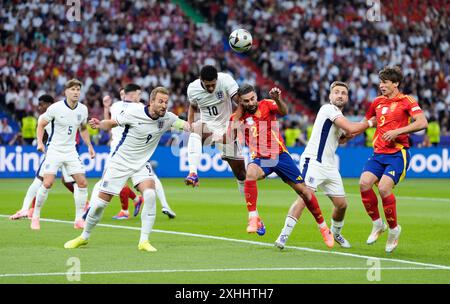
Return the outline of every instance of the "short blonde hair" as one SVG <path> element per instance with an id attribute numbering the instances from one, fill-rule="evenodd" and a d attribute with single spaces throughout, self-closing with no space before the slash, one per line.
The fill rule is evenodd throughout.
<path id="1" fill-rule="evenodd" d="M 75 86 L 79 86 L 81 89 L 82 85 L 82 82 L 77 79 L 72 79 L 68 81 L 65 84 L 65 89 L 68 89 Z"/>
<path id="2" fill-rule="evenodd" d="M 169 95 L 170 94 L 168 89 L 160 86 L 153 89 L 150 94 L 150 101 L 155 100 L 157 94 L 160 93 L 165 95 Z"/>
<path id="3" fill-rule="evenodd" d="M 347 83 L 340 81 L 334 81 L 330 86 L 330 91 L 332 91 L 334 87 L 338 86 L 342 86 L 346 88 L 347 90 L 348 91 L 349 91 L 349 87 L 348 87 Z"/>

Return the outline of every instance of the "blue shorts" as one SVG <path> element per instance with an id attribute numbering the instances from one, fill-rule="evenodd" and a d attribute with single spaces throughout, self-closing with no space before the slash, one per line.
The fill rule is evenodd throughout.
<path id="1" fill-rule="evenodd" d="M 392 178 L 395 184 L 396 184 L 404 178 L 409 165 L 410 159 L 410 153 L 408 149 L 402 149 L 396 153 L 390 154 L 385 154 L 375 153 L 369 158 L 364 167 L 363 172 L 366 171 L 370 172 L 377 176 L 378 180 L 381 180 L 382 175 L 386 175 Z"/>
<path id="2" fill-rule="evenodd" d="M 289 153 L 284 152 L 280 154 L 278 159 L 255 158 L 249 163 L 253 163 L 261 167 L 264 172 L 265 176 L 267 176 L 274 172 L 285 182 L 290 181 L 296 184 L 303 183 L 304 181 L 302 176 L 298 168 Z"/>

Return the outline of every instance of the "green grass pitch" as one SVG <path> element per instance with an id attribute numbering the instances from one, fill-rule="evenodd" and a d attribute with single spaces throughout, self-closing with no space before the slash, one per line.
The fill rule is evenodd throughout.
<path id="1" fill-rule="evenodd" d="M 185 187 L 182 179 L 161 179 L 169 202 L 178 218 L 171 220 L 161 213 L 159 202 L 156 222 L 149 241 L 159 250 L 155 253 L 145 253 L 137 250 L 139 235 L 140 217 L 119 221 L 110 218 L 120 209 L 119 199 L 115 197 L 106 210 L 100 226 L 95 229 L 87 246 L 73 250 L 64 249 L 63 244 L 81 233 L 73 229 L 74 205 L 72 195 L 57 181 L 42 211 L 42 218 L 60 221 L 41 221 L 41 231 L 31 231 L 29 220 L 10 221 L 7 217 L 19 208 L 31 179 L 1 180 L 0 187 L 0 283 L 237 283 L 450 283 L 450 179 L 406 179 L 396 189 L 399 222 L 403 227 L 398 248 L 391 255 L 384 252 L 387 233 L 383 234 L 375 245 L 364 244 L 371 229 L 371 223 L 360 200 L 357 179 L 344 180 L 349 202 L 343 234 L 352 244 L 352 249 L 342 249 L 336 244 L 332 250 L 326 248 L 310 213 L 306 209 L 289 240 L 288 247 L 281 251 L 274 247 L 273 243 L 282 228 L 288 209 L 296 194 L 278 179 L 266 180 L 258 183 L 259 196 L 258 209 L 268 231 L 263 237 L 246 234 L 247 210 L 240 196 L 234 179 L 203 179 L 199 189 Z M 318 200 L 329 224 L 332 206 L 328 198 L 318 192 Z M 79 266 L 80 277 L 70 276 L 72 270 Z M 97 180 L 90 179 L 90 189 Z M 130 212 L 134 208 L 130 202 Z"/>

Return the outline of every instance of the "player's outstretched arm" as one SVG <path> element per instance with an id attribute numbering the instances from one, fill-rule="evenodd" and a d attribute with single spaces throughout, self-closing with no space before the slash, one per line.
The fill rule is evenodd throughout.
<path id="1" fill-rule="evenodd" d="M 370 119 L 370 123 L 369 121 L 355 122 L 351 122 L 346 118 L 343 116 L 339 116 L 334 120 L 334 124 L 338 127 L 342 129 L 347 134 L 354 136 L 362 132 L 373 125 L 373 123 Z"/>
<path id="2" fill-rule="evenodd" d="M 80 135 L 83 140 L 88 147 L 88 149 L 91 159 L 92 159 L 95 157 L 96 153 L 92 145 L 90 138 L 89 132 L 88 132 L 86 124 L 82 124 L 80 127 Z"/>
<path id="3" fill-rule="evenodd" d="M 119 125 L 118 124 L 115 120 L 104 120 L 100 121 L 99 119 L 95 118 L 91 118 L 88 123 L 94 129 L 110 130 L 115 127 Z"/>
<path id="4" fill-rule="evenodd" d="M 288 113 L 288 109 L 286 104 L 281 98 L 281 91 L 279 88 L 275 87 L 269 91 L 269 93 L 270 97 L 275 101 L 278 107 L 278 110 L 279 114 L 284 116 L 285 115 Z"/>
<path id="5" fill-rule="evenodd" d="M 44 119 L 40 119 L 38 123 L 37 130 L 37 150 L 45 153 L 45 146 L 43 142 L 44 135 L 45 131 L 45 127 L 47 126 L 49 122 L 48 121 Z"/>
<path id="6" fill-rule="evenodd" d="M 382 138 L 387 141 L 393 141 L 398 135 L 411 133 L 425 129 L 428 127 L 428 122 L 426 118 L 424 112 L 413 116 L 414 122 L 410 124 L 407 126 L 393 130 L 388 131 L 382 135 Z"/>

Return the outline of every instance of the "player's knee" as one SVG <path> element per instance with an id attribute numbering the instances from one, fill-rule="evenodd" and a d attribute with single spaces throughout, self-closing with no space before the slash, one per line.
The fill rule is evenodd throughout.
<path id="1" fill-rule="evenodd" d="M 388 185 L 380 184 L 378 187 L 379 192 L 381 197 L 383 198 L 389 196 L 392 192 L 392 188 Z"/>
<path id="2" fill-rule="evenodd" d="M 42 184 L 46 189 L 50 189 L 53 185 L 53 181 L 46 181 L 44 180 Z"/>
<path id="3" fill-rule="evenodd" d="M 361 178 L 359 182 L 360 191 L 366 191 L 372 188 L 373 184 L 368 180 L 363 178 Z"/>
<path id="4" fill-rule="evenodd" d="M 345 211 L 347 208 L 347 202 L 345 201 L 341 201 L 343 202 L 337 202 L 339 203 L 335 204 L 335 207 L 339 210 Z"/>
<path id="5" fill-rule="evenodd" d="M 87 181 L 86 179 L 82 179 L 77 182 L 77 186 L 80 188 L 86 188 L 88 184 L 87 185 Z"/>

